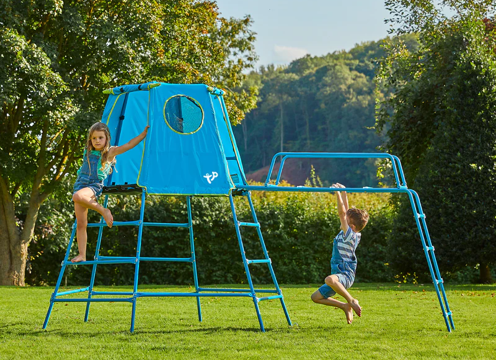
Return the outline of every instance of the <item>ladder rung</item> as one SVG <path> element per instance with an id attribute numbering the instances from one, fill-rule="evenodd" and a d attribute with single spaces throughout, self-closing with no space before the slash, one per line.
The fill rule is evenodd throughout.
<path id="1" fill-rule="evenodd" d="M 127 292 L 109 291 L 94 291 L 90 294 L 95 295 L 119 295 L 123 296 L 128 295 L 134 295 L 134 293 L 132 292 Z"/>
<path id="2" fill-rule="evenodd" d="M 174 262 L 193 262 L 193 258 L 170 258 L 150 257 L 139 257 L 140 261 L 155 261 Z"/>
<path id="3" fill-rule="evenodd" d="M 101 260 L 103 259 L 89 261 L 75 262 L 74 263 L 70 261 L 62 261 L 62 266 L 65 265 L 83 265 L 104 264 L 122 264 L 129 263 L 133 264 L 136 263 L 136 259 L 137 258 L 133 257 L 128 259 L 124 258 L 108 260 Z"/>
<path id="4" fill-rule="evenodd" d="M 97 259 L 96 257 L 95 260 L 131 260 L 135 261 L 136 259 L 136 257 L 131 257 L 113 256 L 104 256 L 100 255 Z"/>
<path id="5" fill-rule="evenodd" d="M 425 214 L 421 214 L 417 213 L 417 218 L 426 218 Z"/>
<path id="6" fill-rule="evenodd" d="M 187 223 L 162 223 L 148 222 L 144 222 L 143 225 L 144 226 L 164 227 L 181 227 L 185 228 L 189 227 L 189 224 Z"/>
<path id="7" fill-rule="evenodd" d="M 239 227 L 240 226 L 255 227 L 260 227 L 260 224 L 258 223 L 254 223 L 242 222 L 238 222 Z"/>
<path id="8" fill-rule="evenodd" d="M 85 287 L 87 288 L 82 288 L 58 293 L 54 295 L 55 297 L 59 296 L 63 296 L 76 293 L 88 291 L 89 289 L 89 287 Z"/>
<path id="9" fill-rule="evenodd" d="M 271 263 L 271 259 L 261 259 L 259 260 L 247 260 L 248 265 L 249 264 L 256 263 Z"/>
<path id="10" fill-rule="evenodd" d="M 119 221 L 115 221 L 113 222 L 113 226 L 133 226 L 140 225 L 140 220 L 135 220 L 137 221 L 123 221 L 125 222 Z M 108 225 L 104 222 L 100 222 L 102 223 L 90 223 L 86 226 L 89 227 L 105 227 Z"/>
<path id="11" fill-rule="evenodd" d="M 134 298 L 56 298 L 51 301 L 55 302 L 132 302 Z"/>
<path id="12" fill-rule="evenodd" d="M 444 283 L 444 280 L 442 278 L 439 280 L 435 279 L 435 283 L 437 284 L 442 283 Z"/>
<path id="13" fill-rule="evenodd" d="M 198 290 L 201 291 L 222 291 L 227 292 L 225 291 L 232 292 L 250 292 L 251 294 L 251 289 L 243 289 L 223 288 L 205 288 L 199 287 Z M 263 289 L 254 289 L 255 293 L 277 293 L 277 290 Z"/>
<path id="14" fill-rule="evenodd" d="M 426 246 L 427 250 L 431 250 L 434 251 L 435 250 L 434 246 Z"/>
<path id="15" fill-rule="evenodd" d="M 259 298 L 256 300 L 259 301 L 269 300 L 276 299 L 280 299 L 284 296 L 280 295 L 274 295 L 276 296 L 271 296 Z"/>

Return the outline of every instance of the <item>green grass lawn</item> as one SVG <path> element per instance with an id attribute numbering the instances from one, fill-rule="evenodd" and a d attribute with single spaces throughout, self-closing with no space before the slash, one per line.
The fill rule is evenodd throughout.
<path id="1" fill-rule="evenodd" d="M 203 323 L 198 322 L 196 298 L 138 298 L 135 333 L 130 334 L 131 303 L 92 303 L 89 322 L 83 323 L 85 303 L 56 303 L 46 331 L 41 330 L 53 288 L 43 287 L 0 287 L 0 359 L 71 359 L 86 358 L 109 359 L 230 359 L 234 357 L 245 359 L 273 358 L 278 359 L 319 359 L 323 358 L 344 359 L 418 359 L 423 358 L 496 359 L 496 287 L 476 285 L 447 285 L 447 293 L 457 330 L 448 334 L 433 286 L 385 284 L 355 284 L 350 292 L 359 299 L 363 309 L 363 316 L 355 319 L 352 325 L 346 324 L 343 311 L 312 303 L 309 296 L 318 286 L 282 285 L 287 306 L 294 325 L 289 328 L 278 300 L 260 302 L 266 333 L 260 332 L 255 310 L 251 298 L 202 298 Z M 139 288 L 151 291 L 192 291 L 186 287 L 147 286 Z M 118 288 L 98 288 L 112 290 Z"/>

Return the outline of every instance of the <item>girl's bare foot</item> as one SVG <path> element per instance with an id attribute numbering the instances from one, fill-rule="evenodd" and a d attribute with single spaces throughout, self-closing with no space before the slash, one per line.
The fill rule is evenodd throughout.
<path id="1" fill-rule="evenodd" d="M 350 305 L 358 316 L 361 317 L 361 312 L 362 310 L 359 304 L 358 300 L 354 299 L 349 303 Z"/>
<path id="2" fill-rule="evenodd" d="M 113 217 L 110 210 L 105 208 L 103 216 L 106 223 L 109 228 L 112 228 L 113 222 Z"/>
<path id="3" fill-rule="evenodd" d="M 79 254 L 76 257 L 71 260 L 71 262 L 75 263 L 78 262 L 86 261 L 86 259 L 83 255 Z"/>
<path id="4" fill-rule="evenodd" d="M 345 313 L 348 324 L 351 324 L 353 320 L 353 310 L 350 304 L 348 303 L 347 303 L 343 305 L 343 308 L 342 308 Z"/>

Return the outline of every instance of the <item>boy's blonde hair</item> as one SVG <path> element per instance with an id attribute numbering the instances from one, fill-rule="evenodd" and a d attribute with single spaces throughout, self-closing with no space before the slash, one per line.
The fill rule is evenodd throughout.
<path id="1" fill-rule="evenodd" d="M 347 215 L 349 219 L 351 224 L 355 226 L 355 231 L 360 232 L 367 224 L 369 219 L 369 215 L 367 211 L 355 208 L 349 208 L 346 214 Z"/>
<path id="2" fill-rule="evenodd" d="M 102 150 L 101 159 L 101 164 L 102 166 L 100 170 L 104 171 L 106 164 L 109 163 L 108 158 L 109 151 L 110 147 L 111 137 L 109 129 L 106 124 L 101 122 L 97 122 L 91 126 L 88 132 L 86 147 L 88 164 L 89 164 L 89 157 L 91 150 L 95 150 L 92 144 L 91 138 L 94 131 L 101 131 L 105 133 L 106 138 L 106 142 L 105 146 Z M 112 172 L 112 169 L 109 171 Z"/>

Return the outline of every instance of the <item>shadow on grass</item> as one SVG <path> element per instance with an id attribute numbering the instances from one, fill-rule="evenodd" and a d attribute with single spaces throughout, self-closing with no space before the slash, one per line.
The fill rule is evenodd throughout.
<path id="1" fill-rule="evenodd" d="M 62 337 L 73 337 L 76 335 L 80 338 L 97 338 L 106 335 L 122 335 L 129 336 L 152 335 L 163 335 L 186 334 L 202 333 L 205 334 L 212 334 L 224 332 L 262 333 L 259 327 L 250 328 L 236 327 L 225 327 L 219 326 L 215 327 L 195 328 L 191 328 L 180 329 L 174 328 L 176 329 L 135 330 L 133 334 L 128 330 L 121 330 L 117 331 L 111 330 L 105 331 L 83 332 L 69 332 L 64 329 L 60 328 L 48 330 L 28 331 L 11 331 L 7 330 L 2 333 L 6 335 L 27 336 L 33 336 L 37 337 L 50 335 Z M 280 328 L 265 328 L 266 332 L 280 331 Z M 286 330 L 291 328 L 289 326 Z"/>

